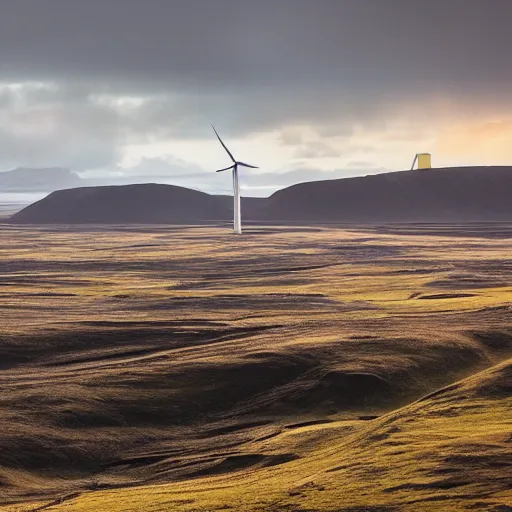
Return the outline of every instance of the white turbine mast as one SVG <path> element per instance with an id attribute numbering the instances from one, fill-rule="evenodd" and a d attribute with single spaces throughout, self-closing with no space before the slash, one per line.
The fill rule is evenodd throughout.
<path id="1" fill-rule="evenodd" d="M 241 219 L 241 210 L 240 189 L 238 175 L 238 166 L 258 169 L 258 167 L 242 162 L 236 160 L 218 134 L 213 125 L 211 125 L 219 141 L 228 154 L 233 163 L 230 167 L 215 171 L 220 172 L 232 170 L 233 182 L 234 213 L 233 227 L 235 234 L 242 234 Z"/>

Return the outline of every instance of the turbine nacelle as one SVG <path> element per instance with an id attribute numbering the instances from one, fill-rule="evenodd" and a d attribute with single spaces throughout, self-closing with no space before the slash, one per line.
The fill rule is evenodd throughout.
<path id="1" fill-rule="evenodd" d="M 215 171 L 217 172 L 221 172 L 233 169 L 233 170 L 239 166 L 250 168 L 254 168 L 257 169 L 258 167 L 242 162 L 235 162 L 234 164 L 226 168 Z"/>

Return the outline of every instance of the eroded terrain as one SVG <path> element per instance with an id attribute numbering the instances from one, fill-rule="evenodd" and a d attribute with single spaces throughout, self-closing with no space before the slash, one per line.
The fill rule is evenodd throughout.
<path id="1" fill-rule="evenodd" d="M 41 228 L 2 226 L 0 232 L 0 502 L 6 511 L 278 511 L 299 512 L 336 511 L 482 510 L 505 512 L 512 508 L 512 228 L 509 224 L 459 226 L 420 225 L 349 228 L 252 227 L 240 238 L 221 227 Z"/>

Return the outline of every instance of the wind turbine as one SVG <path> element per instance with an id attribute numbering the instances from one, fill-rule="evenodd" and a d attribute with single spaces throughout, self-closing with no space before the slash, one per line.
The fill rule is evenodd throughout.
<path id="1" fill-rule="evenodd" d="M 233 163 L 231 166 L 215 171 L 220 172 L 226 171 L 232 169 L 233 183 L 234 212 L 234 234 L 242 234 L 241 223 L 241 214 L 240 193 L 240 189 L 238 177 L 238 167 L 258 168 L 258 167 L 242 162 L 236 160 L 218 134 L 213 125 L 211 125 L 219 141 L 230 157 Z"/>

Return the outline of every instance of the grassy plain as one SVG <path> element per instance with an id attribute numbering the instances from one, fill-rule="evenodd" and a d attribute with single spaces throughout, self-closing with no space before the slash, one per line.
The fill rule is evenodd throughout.
<path id="1" fill-rule="evenodd" d="M 125 226 L 58 228 L 0 226 L 0 511 L 201 512 L 213 511 L 278 512 L 512 511 L 512 226 L 507 224 L 464 226 L 250 227 L 241 238 L 220 227 Z"/>

